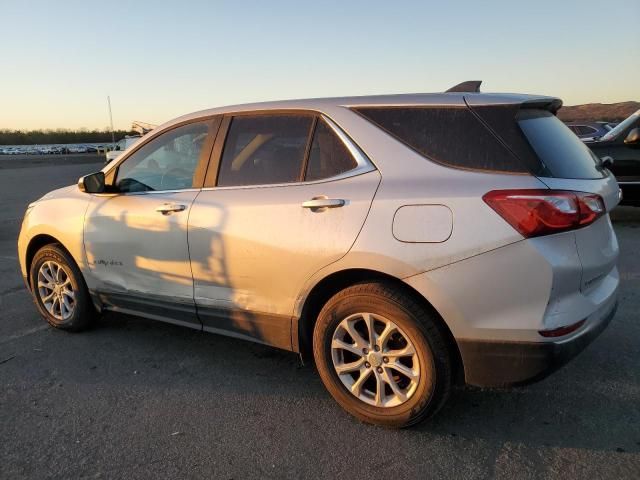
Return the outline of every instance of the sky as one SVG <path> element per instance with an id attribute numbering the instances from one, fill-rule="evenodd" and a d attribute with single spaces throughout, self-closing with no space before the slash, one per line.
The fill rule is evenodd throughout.
<path id="1" fill-rule="evenodd" d="M 285 1 L 182 1 L 0 0 L 0 128 L 21 129 L 58 128 L 106 128 L 109 124 L 107 96 L 111 98 L 115 129 L 128 129 L 134 120 L 158 124 L 188 112 L 230 104 L 293 98 L 442 91 L 464 80 L 483 80 L 483 91 L 545 94 L 562 97 L 566 106 L 592 102 L 609 103 L 640 99 L 640 0 L 582 1 L 567 0 L 495 1 Z"/>

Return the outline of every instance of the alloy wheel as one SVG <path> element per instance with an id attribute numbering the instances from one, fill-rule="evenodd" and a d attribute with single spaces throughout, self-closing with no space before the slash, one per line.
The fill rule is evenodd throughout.
<path id="1" fill-rule="evenodd" d="M 391 320 L 380 315 L 365 312 L 351 315 L 341 321 L 335 329 L 331 344 L 331 355 L 335 371 L 343 384 L 352 394 L 365 403 L 378 407 L 392 407 L 400 405 L 409 400 L 416 390 L 420 380 L 420 365 L 416 350 L 408 335 Z"/>
<path id="2" fill-rule="evenodd" d="M 58 320 L 67 320 L 72 316 L 76 305 L 75 294 L 69 273 L 60 263 L 50 260 L 43 262 L 38 271 L 37 280 L 37 290 L 41 301 L 48 313 Z"/>

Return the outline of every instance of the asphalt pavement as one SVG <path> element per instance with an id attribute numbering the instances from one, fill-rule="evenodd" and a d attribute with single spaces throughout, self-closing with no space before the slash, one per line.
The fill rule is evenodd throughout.
<path id="1" fill-rule="evenodd" d="M 79 176 L 99 169 L 99 163 L 63 162 L 57 163 L 51 162 L 0 166 L 0 470 L 0 478 L 347 478 L 502 478 L 507 479 L 640 478 L 640 209 L 620 208 L 612 216 L 621 247 L 620 270 L 622 276 L 619 311 L 607 330 L 575 360 L 547 379 L 530 386 L 506 390 L 457 389 L 448 405 L 432 420 L 407 430 L 390 430 L 361 424 L 340 409 L 323 387 L 312 366 L 302 366 L 294 354 L 238 340 L 123 315 L 108 314 L 86 333 L 72 334 L 53 330 L 39 317 L 20 276 L 16 251 L 16 239 L 25 205 L 52 189 L 75 182 Z"/>

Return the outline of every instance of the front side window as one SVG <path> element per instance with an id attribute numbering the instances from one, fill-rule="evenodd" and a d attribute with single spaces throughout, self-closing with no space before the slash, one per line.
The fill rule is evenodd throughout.
<path id="1" fill-rule="evenodd" d="M 198 165 L 209 152 L 206 146 L 210 144 L 209 132 L 210 122 L 205 121 L 190 124 L 179 127 L 162 134 L 149 142 L 130 156 L 119 166 L 114 184 L 119 192 L 133 192 L 167 190 L 175 190 L 195 187 L 194 182 Z"/>
<path id="2" fill-rule="evenodd" d="M 309 181 L 329 178 L 351 170 L 358 165 L 344 143 L 324 120 L 319 119 L 314 134 L 313 141 L 309 157 L 307 170 L 305 179 Z"/>
<path id="3" fill-rule="evenodd" d="M 232 119 L 225 143 L 219 169 L 217 186 L 225 186 L 265 185 L 296 182 L 301 180 L 305 156 L 314 118 L 312 115 L 294 114 L 267 114 L 263 115 L 241 115 Z"/>

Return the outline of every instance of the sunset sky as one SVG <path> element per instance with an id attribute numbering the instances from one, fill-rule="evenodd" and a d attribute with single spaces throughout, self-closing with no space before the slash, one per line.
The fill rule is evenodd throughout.
<path id="1" fill-rule="evenodd" d="M 108 124 L 106 95 L 111 95 L 115 128 L 128 128 L 134 119 L 157 124 L 184 113 L 220 105 L 287 98 L 441 91 L 466 79 L 483 79 L 483 91 L 510 91 L 560 96 L 567 105 L 591 102 L 614 102 L 640 99 L 640 0 L 594 1 L 474 2 L 386 1 L 312 1 L 224 2 L 202 1 L 147 1 L 125 2 L 0 0 L 0 45 L 2 72 L 0 79 L 0 128 L 105 128 Z"/>

